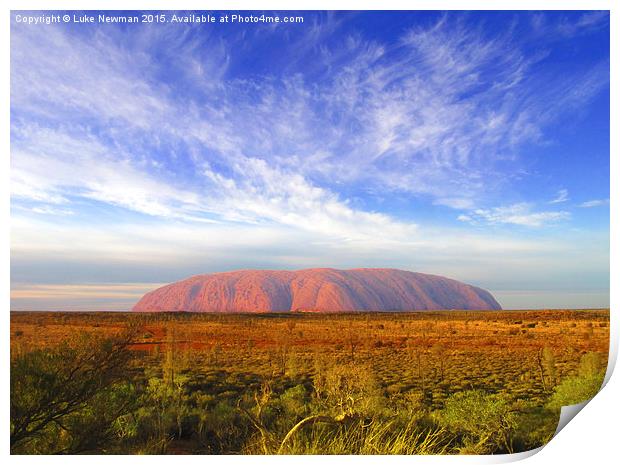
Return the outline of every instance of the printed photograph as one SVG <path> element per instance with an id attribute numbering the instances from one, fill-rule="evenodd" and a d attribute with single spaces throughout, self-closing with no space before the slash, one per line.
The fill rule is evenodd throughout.
<path id="1" fill-rule="evenodd" d="M 34 11 L 10 11 L 10 454 L 334 455 L 513 454 L 538 449 L 553 440 L 563 408 L 595 397 L 606 375 L 610 340 L 610 12 L 606 11 Z"/>

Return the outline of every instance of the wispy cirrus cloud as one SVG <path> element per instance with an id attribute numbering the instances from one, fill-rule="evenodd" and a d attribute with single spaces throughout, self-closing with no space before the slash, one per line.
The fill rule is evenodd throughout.
<path id="1" fill-rule="evenodd" d="M 129 283 L 113 284 L 64 285 L 60 284 L 52 285 L 48 284 L 44 285 L 15 285 L 11 291 L 11 299 L 57 299 L 78 298 L 129 298 L 138 299 L 147 292 L 157 287 L 158 285 L 149 285 Z"/>
<path id="2" fill-rule="evenodd" d="M 37 127 L 30 127 L 25 140 L 16 140 L 13 145 L 11 181 L 13 198 L 55 204 L 71 204 L 72 197 L 96 200 L 150 215 L 168 217 L 183 216 L 198 205 L 198 196 L 194 193 L 180 190 L 154 178 L 136 167 L 120 153 L 111 153 L 110 148 L 90 137 L 74 137 L 63 132 Z"/>
<path id="3" fill-rule="evenodd" d="M 571 215 L 566 211 L 534 211 L 531 205 L 526 203 L 519 203 L 506 206 L 495 207 L 488 209 L 477 209 L 467 213 L 458 216 L 457 220 L 472 223 L 476 223 L 480 222 L 490 224 L 507 224 L 532 227 L 539 227 L 547 224 L 569 219 Z"/>
<path id="4" fill-rule="evenodd" d="M 569 38 L 599 30 L 609 26 L 609 16 L 607 12 L 603 11 L 591 11 L 583 13 L 577 20 L 569 20 L 563 17 L 558 21 L 550 21 L 543 14 L 537 13 L 532 15 L 531 19 L 531 23 L 537 36 L 544 36 L 548 40 Z"/>
<path id="5" fill-rule="evenodd" d="M 581 208 L 590 208 L 597 207 L 610 204 L 609 203 L 609 199 L 593 199 L 595 200 L 591 200 L 583 202 L 578 205 Z"/>
<path id="6" fill-rule="evenodd" d="M 288 75 L 229 79 L 225 70 L 234 65 L 234 56 L 224 41 L 194 34 L 146 29 L 132 33 L 134 46 L 128 50 L 117 34 L 76 36 L 62 29 L 14 31 L 12 106 L 18 120 L 26 114 L 44 124 L 61 115 L 70 127 L 71 138 L 87 146 L 97 146 L 99 161 L 87 160 L 94 174 L 75 179 L 63 190 L 151 214 L 166 216 L 185 215 L 188 209 L 211 211 L 213 177 L 200 178 L 205 163 L 215 172 L 235 183 L 235 196 L 244 203 L 231 207 L 259 220 L 263 211 L 270 220 L 288 222 L 296 213 L 281 207 L 270 212 L 246 208 L 248 198 L 256 192 L 258 181 L 236 166 L 259 166 L 262 159 L 271 169 L 323 193 L 332 206 L 343 183 L 354 191 L 375 189 L 430 197 L 435 204 L 461 209 L 474 207 L 506 182 L 505 174 L 495 163 L 518 163 L 518 146 L 539 139 L 546 123 L 553 118 L 551 105 L 545 104 L 545 119 L 529 94 L 529 87 L 537 78 L 532 69 L 539 58 L 525 55 L 506 33 L 487 38 L 483 31 L 443 16 L 437 23 L 408 30 L 396 44 L 384 44 L 352 35 L 339 45 L 323 46 L 315 66 L 330 70 L 320 81 L 311 81 L 293 69 Z M 42 181 L 42 171 L 19 169 L 19 160 L 29 156 L 21 148 L 23 155 L 13 154 L 18 163 L 13 178 L 15 195 L 56 203 L 66 199 L 58 187 Z M 185 63 L 182 83 L 197 93 L 183 91 L 178 99 L 174 82 L 157 79 L 163 67 L 152 54 L 164 39 L 174 53 L 174 63 Z M 43 160 L 75 163 L 79 148 L 65 142 L 46 151 Z M 47 144 L 43 129 L 20 138 L 15 148 Z M 558 94 L 569 88 L 577 95 L 578 74 L 569 82 L 546 83 L 545 89 Z M 593 93 L 607 82 L 602 72 L 582 76 L 585 86 Z M 374 215 L 370 211 L 352 215 L 343 199 L 338 213 L 344 222 Z M 314 48 L 305 47 L 295 52 L 312 55 Z M 62 137 L 67 128 L 47 128 Z M 316 24 L 308 33 L 317 40 Z M 179 179 L 179 162 L 187 171 Z M 330 32 L 338 28 L 338 21 L 331 21 Z M 211 58 L 201 50 L 216 50 Z M 275 195 L 267 187 L 261 194 Z M 102 174 L 124 173 L 116 178 Z M 282 196 L 295 197 L 294 190 Z M 293 186 L 282 182 L 280 189 Z"/>
<path id="7" fill-rule="evenodd" d="M 566 189 L 560 189 L 557 193 L 556 197 L 548 203 L 553 204 L 561 203 L 565 202 L 569 200 L 568 190 Z"/>

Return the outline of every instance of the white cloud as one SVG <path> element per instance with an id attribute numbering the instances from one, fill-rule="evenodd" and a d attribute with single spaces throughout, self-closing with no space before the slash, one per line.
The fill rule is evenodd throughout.
<path id="1" fill-rule="evenodd" d="M 13 26 L 11 37 L 11 103 L 13 107 L 28 111 L 35 115 L 56 118 L 65 117 L 70 120 L 91 115 L 107 122 L 128 122 L 131 126 L 146 129 L 164 123 L 171 110 L 164 97 L 169 90 L 164 87 L 156 87 L 143 77 L 155 69 L 148 54 L 131 51 L 118 46 L 106 35 L 98 34 L 88 37 L 75 37 L 56 27 L 26 28 Z"/>
<path id="2" fill-rule="evenodd" d="M 56 216 L 69 216 L 75 213 L 71 210 L 55 208 L 47 206 L 42 206 L 40 207 L 34 207 L 30 209 L 33 212 L 38 214 Z"/>
<path id="3" fill-rule="evenodd" d="M 39 128 L 29 128 L 28 153 L 18 147 L 13 150 L 13 198 L 43 202 L 47 199 L 59 198 L 58 202 L 68 203 L 69 195 L 95 200 L 153 216 L 211 222 L 220 221 L 245 222 L 251 224 L 268 221 L 329 236 L 336 240 L 380 241 L 410 240 L 416 229 L 415 224 L 398 222 L 385 214 L 356 210 L 331 191 L 314 186 L 300 174 L 271 167 L 263 159 L 239 157 L 232 167 L 236 177 L 227 177 L 215 172 L 205 163 L 202 171 L 206 178 L 202 193 L 173 186 L 168 180 L 158 179 L 138 169 L 121 154 L 109 153 L 107 148 L 94 141 L 76 140 L 67 134 Z M 51 211 L 48 205 L 36 206 L 39 212 Z"/>
<path id="4" fill-rule="evenodd" d="M 33 285 L 17 284 L 11 287 L 11 299 L 58 299 L 62 300 L 74 298 L 131 298 L 138 299 L 148 292 L 163 284 L 145 284 L 123 283 L 121 284 L 82 284 L 78 285 L 74 284 L 43 284 Z"/>
<path id="5" fill-rule="evenodd" d="M 584 208 L 591 208 L 605 205 L 609 204 L 609 199 L 596 199 L 594 200 L 586 201 L 578 205 L 579 207 Z"/>
<path id="6" fill-rule="evenodd" d="M 315 82 L 293 72 L 281 78 L 273 76 L 226 80 L 226 71 L 241 51 L 233 49 L 237 39 L 201 41 L 191 28 L 181 35 L 167 27 L 131 31 L 131 42 L 115 33 L 76 37 L 57 28 L 18 28 L 12 32 L 12 103 L 18 126 L 21 113 L 44 120 L 63 118 L 76 142 L 101 146 L 99 152 L 124 152 L 111 163 L 108 156 L 87 162 L 94 171 L 116 170 L 129 176 L 128 184 L 107 175 L 98 181 L 90 178 L 85 196 L 155 215 L 188 215 L 188 208 L 212 209 L 198 179 L 190 186 L 172 185 L 180 161 L 194 163 L 197 173 L 207 161 L 217 173 L 234 171 L 238 189 L 255 182 L 234 165 L 260 158 L 277 172 L 299 176 L 304 185 L 319 187 L 328 196 L 339 190 L 339 184 L 428 196 L 433 203 L 459 209 L 473 208 L 484 197 L 496 195 L 505 181 L 495 162 L 517 162 L 517 148 L 524 142 L 538 140 L 554 109 L 569 100 L 588 99 L 604 80 L 603 68 L 573 79 L 567 84 L 551 82 L 541 90 L 554 88 L 554 96 L 572 95 L 545 107 L 545 112 L 521 85 L 538 58 L 526 59 L 509 34 L 489 39 L 483 33 L 446 18 L 433 25 L 407 32 L 400 43 L 389 45 L 351 36 L 339 46 L 325 46 L 320 39 L 332 33 L 340 22 L 330 17 L 323 24 L 315 23 L 300 42 L 292 45 L 291 63 L 320 48 L 319 59 L 309 66 L 326 72 Z M 66 202 L 67 190 L 55 185 L 44 189 L 24 170 L 13 175 L 14 195 L 46 202 Z M 175 95 L 175 84 L 158 82 L 159 63 L 150 56 L 153 49 L 169 54 L 180 83 L 187 87 L 189 95 Z M 32 149 L 42 136 L 40 132 L 22 135 L 21 151 L 39 157 Z M 80 149 L 75 143 L 73 149 L 46 154 L 61 160 Z M 89 129 L 90 121 L 105 128 L 100 135 Z M 157 183 L 148 166 L 159 167 Z M 77 180 L 69 185 L 79 192 L 82 186 Z M 57 133 L 68 132 L 65 127 L 52 130 Z"/>
<path id="7" fill-rule="evenodd" d="M 188 274 L 188 269 L 206 272 L 250 266 L 253 262 L 263 267 L 289 268 L 327 266 L 350 268 L 364 266 L 385 266 L 444 274 L 467 280 L 473 279 L 471 263 L 483 261 L 505 267 L 508 257 L 515 260 L 561 254 L 570 249 L 570 245 L 562 242 L 536 239 L 524 239 L 508 235 L 455 233 L 447 230 L 433 230 L 423 239 L 413 237 L 408 241 L 358 240 L 336 243 L 328 236 L 275 224 L 240 225 L 220 224 L 207 225 L 167 222 L 154 226 L 150 223 L 126 225 L 77 224 L 73 222 L 49 221 L 43 217 L 32 218 L 14 217 L 11 226 L 11 249 L 15 264 L 27 267 L 32 257 L 36 257 L 35 266 L 39 263 L 84 263 L 108 280 L 104 264 L 111 263 L 148 267 L 163 275 L 173 270 L 180 279 Z M 474 273 L 486 272 L 484 266 Z M 498 262 L 498 251 L 503 258 Z"/>
<path id="8" fill-rule="evenodd" d="M 68 204 L 70 195 L 104 202 L 150 215 L 174 217 L 187 215 L 188 210 L 198 205 L 196 194 L 175 188 L 164 182 L 155 179 L 144 171 L 136 169 L 132 164 L 117 153 L 110 153 L 109 148 L 90 138 L 75 138 L 65 133 L 37 127 L 29 127 L 27 143 L 17 141 L 12 149 L 11 189 L 13 198 L 24 199 L 55 204 Z"/>
<path id="9" fill-rule="evenodd" d="M 565 202 L 569 200 L 568 191 L 567 189 L 560 189 L 557 193 L 556 197 L 548 203 L 552 204 L 561 203 Z"/>
<path id="10" fill-rule="evenodd" d="M 471 211 L 466 215 L 460 215 L 457 220 L 473 223 L 480 221 L 490 224 L 509 224 L 532 227 L 538 227 L 570 218 L 570 213 L 565 211 L 532 211 L 532 205 L 525 203 L 518 203 L 507 206 L 503 206 L 486 209 L 478 209 Z"/>
<path id="11" fill-rule="evenodd" d="M 525 237 L 496 230 L 476 233 L 439 229 L 428 231 L 425 238 L 405 243 L 364 243 L 324 241 L 322 236 L 301 230 L 273 224 L 247 225 L 208 225 L 168 221 L 155 224 L 83 224 L 61 221 L 50 222 L 46 217 L 30 218 L 14 217 L 11 225 L 12 287 L 24 291 L 16 303 L 27 309 L 31 301 L 25 302 L 31 291 L 59 294 L 71 293 L 107 297 L 135 292 L 135 296 L 123 302 L 124 309 L 129 309 L 142 291 L 124 285 L 109 289 L 95 283 L 130 283 L 136 280 L 157 283 L 174 281 L 195 274 L 244 268 L 291 269 L 318 267 L 352 268 L 359 267 L 391 267 L 448 276 L 465 282 L 497 289 L 563 288 L 574 272 L 574 264 L 579 262 L 579 276 L 590 280 L 608 264 L 609 235 L 588 233 L 585 237 L 570 231 L 560 237 Z M 32 284 L 91 284 L 82 289 L 56 288 L 32 289 Z M 64 308 L 71 298 L 68 294 L 62 304 Z"/>
<path id="12" fill-rule="evenodd" d="M 247 158 L 238 161 L 234 168 L 237 173 L 246 173 L 245 177 L 238 176 L 239 181 L 225 177 L 206 168 L 205 175 L 215 184 L 213 191 L 219 193 L 213 207 L 222 217 L 231 219 L 248 218 L 273 221 L 277 223 L 345 240 L 380 242 L 385 241 L 410 241 L 418 230 L 414 224 L 399 222 L 385 214 L 356 210 L 330 191 L 313 185 L 299 174 L 271 167 L 263 159 Z"/>
<path id="13" fill-rule="evenodd" d="M 576 35 L 590 32 L 593 30 L 599 29 L 609 24 L 609 12 L 603 11 L 592 11 L 588 12 L 584 12 L 580 18 L 576 21 L 561 21 L 558 25 L 556 29 L 560 35 L 571 37 Z"/>

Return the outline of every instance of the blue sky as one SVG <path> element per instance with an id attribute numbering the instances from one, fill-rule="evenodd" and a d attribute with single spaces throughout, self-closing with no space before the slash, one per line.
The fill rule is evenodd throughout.
<path id="1" fill-rule="evenodd" d="M 303 24 L 74 24 L 28 25 L 16 22 L 14 11 L 11 26 L 11 261 L 12 309 L 127 309 L 148 288 L 194 274 L 243 268 L 393 267 L 448 276 L 490 289 L 506 308 L 609 306 L 609 15 L 604 12 L 302 12 Z"/>

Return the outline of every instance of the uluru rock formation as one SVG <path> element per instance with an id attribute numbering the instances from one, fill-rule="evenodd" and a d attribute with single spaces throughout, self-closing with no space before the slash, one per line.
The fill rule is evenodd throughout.
<path id="1" fill-rule="evenodd" d="M 502 309 L 498 303 L 488 291 L 444 277 L 394 269 L 362 269 L 342 270 L 322 268 L 294 271 L 246 270 L 198 275 L 157 289 L 145 294 L 132 309 L 138 312 L 185 311 L 190 312 L 280 312 L 296 311 L 317 312 L 370 311 L 396 311 L 458 309 L 474 309 L 479 310 Z"/>

